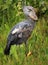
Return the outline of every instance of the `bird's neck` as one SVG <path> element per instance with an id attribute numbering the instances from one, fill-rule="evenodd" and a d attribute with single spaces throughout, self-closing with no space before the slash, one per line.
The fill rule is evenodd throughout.
<path id="1" fill-rule="evenodd" d="M 32 23 L 34 23 L 36 22 L 32 19 L 28 17 L 27 20 Z"/>
<path id="2" fill-rule="evenodd" d="M 28 23 L 29 23 L 34 27 L 36 25 L 36 21 L 32 20 L 34 19 L 27 18 Z"/>

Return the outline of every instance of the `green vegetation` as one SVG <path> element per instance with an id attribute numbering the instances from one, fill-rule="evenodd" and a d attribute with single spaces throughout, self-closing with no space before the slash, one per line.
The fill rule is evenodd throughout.
<path id="1" fill-rule="evenodd" d="M 25 19 L 24 15 L 22 11 L 22 3 L 21 5 L 22 0 L 0 0 L 0 65 L 48 65 L 48 0 L 26 0 L 26 4 L 29 5 L 30 5 L 37 8 L 37 12 L 38 18 L 39 18 L 37 23 L 32 34 L 30 39 L 28 41 L 28 46 L 27 53 L 29 51 L 33 52 L 31 53 L 33 54 L 27 57 L 25 55 L 25 49 L 26 51 L 25 46 L 23 43 L 20 47 L 15 45 L 11 47 L 10 54 L 9 56 L 4 55 L 4 50 L 6 45 L 7 39 L 8 34 L 12 27 L 16 24 L 24 19 Z"/>

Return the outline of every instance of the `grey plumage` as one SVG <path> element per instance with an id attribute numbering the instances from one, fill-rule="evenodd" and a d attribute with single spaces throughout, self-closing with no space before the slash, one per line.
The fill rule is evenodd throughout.
<path id="1" fill-rule="evenodd" d="M 15 45 L 13 44 L 19 45 L 23 43 L 24 41 L 25 45 L 28 39 L 31 35 L 31 33 L 33 30 L 36 22 L 33 20 L 37 20 L 37 17 L 33 8 L 34 7 L 28 6 L 24 6 L 23 9 L 24 14 L 26 15 L 28 19 L 26 19 L 26 20 L 19 23 L 14 26 L 10 32 L 7 39 L 7 44 L 5 49 L 4 52 L 7 56 L 8 54 L 9 56 L 10 50 L 11 45 Z"/>
<path id="2" fill-rule="evenodd" d="M 25 21 L 21 22 L 13 27 L 13 29 L 11 30 L 10 34 L 9 33 L 8 40 L 13 41 L 13 40 L 16 40 L 15 42 L 16 42 L 15 44 L 21 44 L 21 43 L 26 42 L 29 36 L 31 35 L 31 32 L 32 32 L 36 22 L 32 21 L 32 20 L 25 20 Z M 13 34 L 12 33 L 15 29 L 19 29 L 19 31 L 17 31 Z M 16 39 L 20 39 L 20 41 L 19 40 L 17 41 Z M 20 28 L 22 29 L 20 30 Z M 11 37 L 11 38 L 10 38 Z M 14 44 L 14 43 L 13 43 Z"/>

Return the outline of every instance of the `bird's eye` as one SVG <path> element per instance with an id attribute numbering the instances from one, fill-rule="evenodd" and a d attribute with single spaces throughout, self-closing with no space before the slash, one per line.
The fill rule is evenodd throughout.
<path id="1" fill-rule="evenodd" d="M 28 8 L 28 12 L 31 12 L 33 10 L 29 9 Z"/>
<path id="2" fill-rule="evenodd" d="M 30 8 L 29 11 L 32 11 Z"/>
<path id="3" fill-rule="evenodd" d="M 31 9 L 27 8 L 27 10 L 28 12 L 33 11 Z"/>
<path id="4" fill-rule="evenodd" d="M 30 12 L 30 10 L 27 11 Z"/>

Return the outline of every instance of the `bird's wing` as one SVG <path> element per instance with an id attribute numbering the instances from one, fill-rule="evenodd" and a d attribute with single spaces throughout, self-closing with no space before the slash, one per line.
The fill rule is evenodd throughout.
<path id="1" fill-rule="evenodd" d="M 18 34 L 18 36 L 20 39 L 23 35 L 24 32 L 26 35 L 27 31 L 31 31 L 31 25 L 27 23 L 22 23 L 18 25 L 16 25 L 16 27 L 14 27 L 13 31 L 12 29 L 12 35 L 17 34 Z M 17 26 L 18 26 L 19 27 L 17 27 Z"/>
<path id="2" fill-rule="evenodd" d="M 17 28 L 15 28 L 12 32 L 12 34 L 14 34 L 19 32 L 23 29 Z"/>

